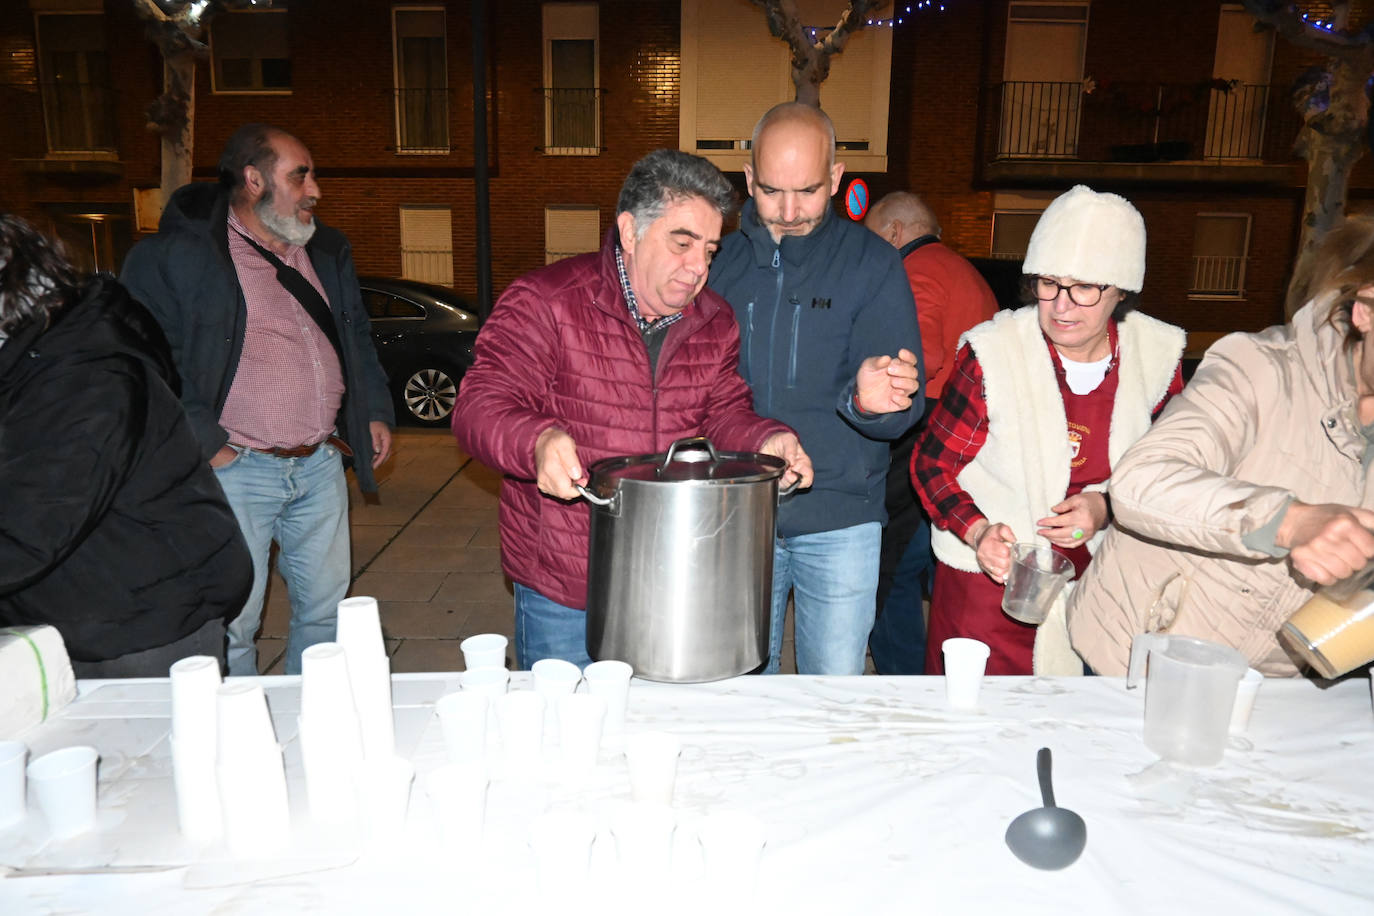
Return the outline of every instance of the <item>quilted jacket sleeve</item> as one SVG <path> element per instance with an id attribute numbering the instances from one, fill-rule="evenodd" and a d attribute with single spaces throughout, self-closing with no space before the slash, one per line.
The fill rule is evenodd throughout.
<path id="1" fill-rule="evenodd" d="M 476 341 L 474 365 L 465 373 L 451 427 L 460 444 L 481 463 L 517 478 L 535 480 L 534 443 L 541 432 L 557 423 L 555 418 L 540 411 L 557 368 L 558 335 L 553 316 L 540 295 L 524 281 L 517 281 L 501 296 Z"/>
<path id="2" fill-rule="evenodd" d="M 58 361 L 13 396 L 14 408 L 3 418 L 4 435 L 0 435 L 0 476 L 6 492 L 0 518 L 0 596 L 20 590 L 45 576 L 79 546 L 110 507 L 132 464 L 142 421 L 131 406 L 147 403 L 146 382 L 139 366 L 125 357 L 112 355 L 103 357 L 71 357 Z"/>
<path id="3" fill-rule="evenodd" d="M 1250 336 L 1237 334 L 1214 344 L 1187 388 L 1175 397 L 1147 434 L 1128 450 L 1109 482 L 1115 523 L 1139 535 L 1177 545 L 1234 556 L 1264 558 L 1270 555 L 1247 547 L 1241 539 L 1268 524 L 1293 495 L 1287 488 L 1249 482 L 1235 476 L 1243 459 L 1255 449 L 1267 447 L 1258 440 L 1263 421 L 1262 413 L 1283 397 L 1273 379 L 1275 372 Z"/>

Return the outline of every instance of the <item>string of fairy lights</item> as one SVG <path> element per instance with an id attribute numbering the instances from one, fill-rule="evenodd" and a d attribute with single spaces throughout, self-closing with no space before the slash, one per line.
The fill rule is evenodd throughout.
<path id="1" fill-rule="evenodd" d="M 904 23 L 907 18 L 925 12 L 944 12 L 947 6 L 937 0 L 918 0 L 918 2 L 907 4 L 898 4 L 904 8 L 901 13 L 896 12 L 895 6 L 892 17 L 884 18 L 870 18 L 865 20 L 865 27 L 887 27 L 891 28 Z M 807 26 L 806 29 L 812 41 L 816 41 L 831 31 L 831 27 Z"/>

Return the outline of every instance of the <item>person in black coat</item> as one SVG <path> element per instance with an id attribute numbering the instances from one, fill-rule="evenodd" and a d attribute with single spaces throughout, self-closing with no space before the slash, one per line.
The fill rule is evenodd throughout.
<path id="1" fill-rule="evenodd" d="M 239 528 L 189 426 L 177 394 L 179 384 L 166 339 L 153 317 L 110 277 L 82 278 L 55 246 L 20 219 L 0 213 L 0 499 L 0 626 L 51 624 L 61 633 L 78 677 L 166 676 L 171 663 L 188 655 L 209 654 L 224 662 L 226 621 L 240 610 L 252 582 L 251 560 Z"/>

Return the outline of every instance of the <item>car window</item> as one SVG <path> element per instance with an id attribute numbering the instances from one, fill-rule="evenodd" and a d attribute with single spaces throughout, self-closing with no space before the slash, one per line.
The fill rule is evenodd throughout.
<path id="1" fill-rule="evenodd" d="M 417 304 L 398 297 L 392 297 L 387 310 L 388 317 L 421 318 L 425 317 L 425 310 Z"/>
<path id="2" fill-rule="evenodd" d="M 389 302 L 394 297 L 376 290 L 364 289 L 362 291 L 368 314 L 372 318 L 386 317 Z"/>

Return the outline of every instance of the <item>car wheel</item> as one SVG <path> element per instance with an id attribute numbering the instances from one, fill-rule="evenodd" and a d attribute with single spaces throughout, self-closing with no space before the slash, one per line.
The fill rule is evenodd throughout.
<path id="1" fill-rule="evenodd" d="M 398 389 L 398 406 L 402 414 L 418 424 L 426 426 L 443 426 L 448 424 L 457 399 L 460 374 L 445 366 L 431 366 L 417 369 L 408 374 Z"/>

